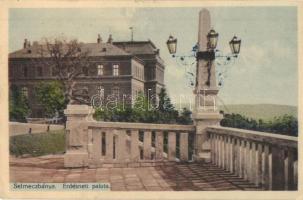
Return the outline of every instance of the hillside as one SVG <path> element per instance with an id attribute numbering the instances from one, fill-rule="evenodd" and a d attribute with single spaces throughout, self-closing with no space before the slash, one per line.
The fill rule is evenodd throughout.
<path id="1" fill-rule="evenodd" d="M 257 119 L 270 120 L 274 118 L 276 116 L 281 116 L 287 114 L 293 116 L 297 118 L 298 111 L 296 106 L 283 105 L 269 104 L 232 104 L 234 105 L 230 105 L 220 106 L 219 109 L 224 111 L 224 113 L 234 113 L 243 115 L 250 118 Z M 176 108 L 185 107 L 189 108 L 189 106 L 185 104 L 180 105 L 176 105 Z"/>
<path id="2" fill-rule="evenodd" d="M 276 116 L 281 116 L 287 114 L 293 116 L 297 118 L 297 107 L 293 106 L 284 105 L 266 104 L 254 104 L 256 105 L 250 104 L 239 104 L 237 105 L 230 105 L 220 106 L 220 110 L 224 110 L 224 113 L 235 113 L 239 114 L 255 119 L 271 120 L 272 119 Z"/>

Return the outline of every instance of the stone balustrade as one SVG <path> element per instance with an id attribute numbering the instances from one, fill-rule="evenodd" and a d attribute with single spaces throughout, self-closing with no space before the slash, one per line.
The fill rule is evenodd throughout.
<path id="1" fill-rule="evenodd" d="M 222 127 L 218 126 L 217 117 L 206 119 L 202 118 L 193 125 L 160 124 L 140 123 L 110 122 L 97 122 L 92 118 L 93 110 L 91 107 L 83 105 L 68 105 L 65 113 L 67 117 L 66 132 L 66 153 L 64 159 L 64 167 L 73 167 L 129 167 L 150 166 L 171 164 L 175 162 L 184 162 L 188 161 L 203 162 L 209 162 L 229 172 L 231 177 L 237 176 L 246 180 L 265 190 L 297 190 L 298 174 L 297 138 L 290 136 Z"/>
<path id="2" fill-rule="evenodd" d="M 298 165 L 297 158 L 297 138 L 283 135 L 251 131 L 240 129 L 220 127 L 208 127 L 206 130 L 210 142 L 211 156 L 211 162 L 216 165 L 232 173 L 253 183 L 257 186 L 262 187 L 266 190 L 297 190 Z"/>
<path id="3" fill-rule="evenodd" d="M 153 124 L 139 123 L 107 122 L 89 122 L 85 124 L 88 128 L 88 162 L 90 167 L 105 166 L 153 166 L 168 161 L 188 161 L 192 155 L 189 152 L 189 134 L 194 134 L 195 129 L 194 126 L 188 125 Z"/>

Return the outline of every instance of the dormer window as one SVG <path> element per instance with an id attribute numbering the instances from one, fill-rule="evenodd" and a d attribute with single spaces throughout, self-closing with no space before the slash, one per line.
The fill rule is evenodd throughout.
<path id="1" fill-rule="evenodd" d="M 119 65 L 113 65 L 113 76 L 118 76 L 119 74 Z"/>
<path id="2" fill-rule="evenodd" d="M 103 74 L 103 65 L 98 65 L 97 68 L 97 72 L 98 76 L 102 76 Z"/>

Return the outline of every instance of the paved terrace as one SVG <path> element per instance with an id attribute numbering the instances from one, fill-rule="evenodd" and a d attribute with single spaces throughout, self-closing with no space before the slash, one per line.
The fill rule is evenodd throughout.
<path id="1" fill-rule="evenodd" d="M 237 190 L 260 190 L 260 189 L 238 177 L 211 164 L 188 163 L 184 164 L 179 163 L 168 165 L 152 167 L 122 168 L 110 168 L 104 167 L 95 169 L 81 168 L 74 168 L 68 169 L 64 168 L 63 159 L 63 155 L 46 156 L 29 158 L 20 158 L 10 157 L 10 181 L 13 182 L 96 182 L 110 182 L 113 191 L 204 191 Z"/>

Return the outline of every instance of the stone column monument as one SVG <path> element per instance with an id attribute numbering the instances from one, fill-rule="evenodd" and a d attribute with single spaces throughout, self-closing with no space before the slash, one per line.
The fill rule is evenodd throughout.
<path id="1" fill-rule="evenodd" d="M 195 96 L 195 107 L 193 115 L 194 121 L 196 128 L 195 158 L 195 160 L 200 161 L 209 161 L 210 157 L 210 145 L 207 139 L 205 128 L 210 125 L 219 125 L 220 120 L 224 117 L 219 113 L 216 102 L 218 91 L 216 80 L 215 61 L 214 63 L 215 56 L 213 51 L 209 50 L 208 46 L 207 35 L 211 28 L 211 19 L 209 11 L 206 9 L 202 9 L 199 14 L 198 44 L 199 48 L 197 55 L 196 83 L 194 92 Z"/>

